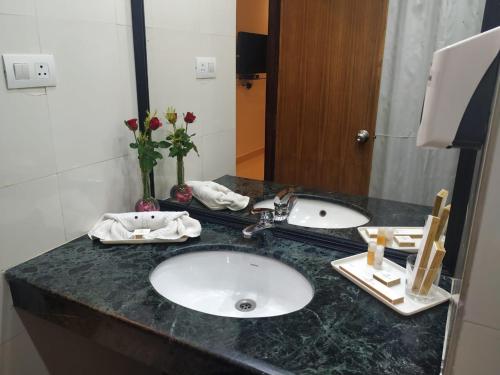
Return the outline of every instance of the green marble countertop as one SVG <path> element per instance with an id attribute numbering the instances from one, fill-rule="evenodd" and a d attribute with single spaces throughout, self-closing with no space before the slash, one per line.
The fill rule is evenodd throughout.
<path id="1" fill-rule="evenodd" d="M 85 321 L 87 336 L 106 346 L 107 341 L 98 339 L 116 320 L 124 327 L 147 333 L 152 338 L 161 338 L 161 349 L 155 361 L 151 350 L 144 362 L 169 373 L 184 374 L 245 374 L 371 374 L 439 374 L 448 306 L 444 304 L 410 317 L 400 316 L 333 270 L 330 261 L 347 256 L 340 248 L 336 251 L 280 238 L 244 240 L 240 231 L 218 224 L 203 222 L 202 237 L 179 244 L 110 246 L 82 237 L 11 269 L 6 272 L 16 306 L 76 331 Z M 315 296 L 305 308 L 290 314 L 267 318 L 237 319 L 204 314 L 172 303 L 155 292 L 148 279 L 150 273 L 159 263 L 175 255 L 199 250 L 201 244 L 211 250 L 219 249 L 250 252 L 278 259 L 302 272 L 314 284 Z M 191 364 L 179 368 L 172 359 L 166 360 L 168 353 L 175 353 L 174 357 Z M 128 352 L 122 336 L 120 349 L 123 353 L 138 352 L 137 347 Z M 140 348 L 149 346 L 147 339 Z M 233 370 L 221 371 L 229 365 Z M 99 323 L 100 318 L 109 323 Z M 87 312 L 78 314 L 79 309 Z M 94 316 L 91 320 L 86 314 Z"/>

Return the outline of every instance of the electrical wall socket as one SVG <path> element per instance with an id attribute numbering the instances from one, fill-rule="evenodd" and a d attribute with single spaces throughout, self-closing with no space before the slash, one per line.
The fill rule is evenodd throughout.
<path id="1" fill-rule="evenodd" d="M 35 72 L 35 77 L 39 79 L 48 79 L 50 78 L 50 74 L 49 63 L 39 62 L 35 64 L 34 70 Z"/>
<path id="2" fill-rule="evenodd" d="M 56 86 L 56 69 L 53 55 L 37 54 L 2 54 L 6 79 L 8 89 Z"/>

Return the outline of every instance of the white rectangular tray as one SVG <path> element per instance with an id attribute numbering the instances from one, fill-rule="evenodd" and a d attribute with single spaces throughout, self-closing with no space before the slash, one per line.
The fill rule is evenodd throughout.
<path id="1" fill-rule="evenodd" d="M 382 270 L 388 271 L 401 277 L 401 283 L 390 288 L 404 294 L 404 302 L 395 305 L 387 301 L 378 295 L 365 285 L 348 273 L 340 269 L 340 265 L 345 265 L 350 264 L 363 269 L 368 273 L 380 272 L 366 263 L 367 252 L 333 261 L 331 263 L 334 269 L 364 290 L 395 311 L 406 316 L 412 315 L 430 308 L 449 300 L 450 294 L 440 287 L 433 286 L 434 298 L 427 302 L 423 302 L 415 301 L 405 294 L 406 269 L 391 261 L 384 258 Z"/>
<path id="2" fill-rule="evenodd" d="M 386 247 L 408 253 L 416 253 L 420 245 L 420 239 L 415 239 L 415 247 L 401 247 L 394 242 L 389 246 Z M 378 229 L 379 227 L 358 227 L 357 229 L 359 233 L 365 242 L 368 243 L 371 241 L 375 241 L 375 239 L 368 237 L 367 232 L 366 234 L 366 229 Z M 382 228 L 388 229 L 390 228 L 394 230 L 399 229 L 424 229 L 421 227 L 380 227 Z"/>
<path id="3" fill-rule="evenodd" d="M 138 239 L 116 240 L 100 240 L 101 243 L 106 244 L 112 245 L 117 244 L 129 244 L 133 245 L 138 244 L 162 243 L 176 243 L 185 242 L 188 238 L 187 236 L 183 236 L 182 238 L 170 240 L 168 239 Z"/>

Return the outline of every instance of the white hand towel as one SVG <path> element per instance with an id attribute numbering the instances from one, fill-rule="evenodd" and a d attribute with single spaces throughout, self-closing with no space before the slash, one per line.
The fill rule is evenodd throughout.
<path id="1" fill-rule="evenodd" d="M 193 196 L 202 202 L 206 206 L 212 210 L 221 210 L 227 208 L 233 211 L 243 210 L 248 205 L 250 198 L 239 194 L 235 193 L 226 187 L 212 181 L 189 181 L 185 184 L 192 187 L 193 191 Z"/>
<path id="2" fill-rule="evenodd" d="M 126 240 L 132 238 L 134 230 L 139 229 L 150 229 L 151 231 L 143 236 L 144 239 L 157 239 L 174 240 L 179 239 L 185 236 L 192 237 L 198 237 L 201 232 L 201 226 L 198 220 L 191 218 L 187 212 L 164 212 L 157 211 L 153 212 L 138 212 L 120 213 L 116 214 L 112 213 L 107 213 L 103 215 L 89 232 L 88 234 L 90 238 L 98 238 L 102 240 Z"/>

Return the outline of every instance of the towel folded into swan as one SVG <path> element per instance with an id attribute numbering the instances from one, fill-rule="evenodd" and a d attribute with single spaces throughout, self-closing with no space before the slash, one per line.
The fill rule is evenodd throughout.
<path id="1" fill-rule="evenodd" d="M 198 237 L 201 232 L 201 226 L 198 220 L 191 218 L 187 212 L 162 212 L 157 211 L 153 212 L 105 213 L 88 233 L 90 239 L 97 238 L 108 241 L 119 240 L 126 240 L 132 238 L 134 230 L 139 229 L 150 229 L 151 231 L 143 236 L 144 239 L 154 239 L 175 240 L 184 237 Z"/>
<path id="2" fill-rule="evenodd" d="M 250 198 L 236 193 L 224 186 L 212 181 L 189 181 L 185 184 L 193 188 L 193 196 L 203 203 L 206 206 L 212 210 L 221 210 L 227 208 L 233 211 L 243 210 L 248 205 Z"/>

